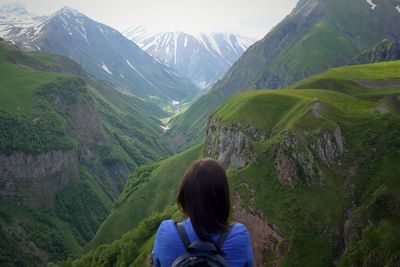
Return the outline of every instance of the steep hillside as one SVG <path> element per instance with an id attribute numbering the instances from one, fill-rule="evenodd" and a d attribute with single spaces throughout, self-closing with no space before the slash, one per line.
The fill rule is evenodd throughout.
<path id="1" fill-rule="evenodd" d="M 354 60 L 354 64 L 364 64 L 380 62 L 387 61 L 393 61 L 400 60 L 400 42 L 391 40 L 384 39 L 370 49 L 364 52 Z"/>
<path id="2" fill-rule="evenodd" d="M 301 89 L 307 88 L 312 89 L 328 89 L 346 93 L 360 98 L 373 99 L 377 99 L 382 96 L 387 95 L 396 95 L 400 86 L 400 77 L 399 73 L 400 65 L 400 61 L 394 61 L 392 62 L 385 62 L 373 64 L 359 65 L 334 68 L 320 74 L 315 75 L 293 84 L 288 88 Z"/>
<path id="3" fill-rule="evenodd" d="M 6 264 L 27 265 L 45 265 L 47 261 L 58 260 L 78 252 L 94 235 L 111 208 L 112 203 L 122 191 L 129 173 L 136 167 L 170 153 L 162 136 L 161 122 L 154 116 L 163 115 L 163 111 L 132 95 L 90 78 L 76 63 L 58 55 L 22 52 L 10 44 L 2 41 L 0 46 L 0 193 L 1 261 Z M 152 109 L 152 116 L 146 113 Z"/>
<path id="4" fill-rule="evenodd" d="M 290 14 L 259 42 L 252 46 L 213 89 L 220 89 L 230 95 L 251 88 L 277 88 L 284 87 L 293 82 L 332 67 L 344 65 L 351 62 L 353 57 L 372 47 L 386 38 L 395 40 L 400 38 L 400 31 L 397 26 L 400 22 L 400 14 L 391 0 L 381 0 L 374 9 L 366 0 L 347 1 L 343 0 L 301 0 Z"/>
<path id="5" fill-rule="evenodd" d="M 227 169 L 233 196 L 233 219 L 245 223 L 249 228 L 252 237 L 256 266 L 397 266 L 399 262 L 399 242 L 400 186 L 399 179 L 400 167 L 397 163 L 400 159 L 400 85 L 394 88 L 376 87 L 370 89 L 363 87 L 355 88 L 344 83 L 333 83 L 325 89 L 307 89 L 305 80 L 303 89 L 268 90 L 248 91 L 232 97 L 216 110 L 208 120 L 204 149 L 200 147 L 189 150 L 176 157 L 146 167 L 131 176 L 125 192 L 117 202 L 109 223 L 102 226 L 103 231 L 108 227 L 106 238 L 111 242 L 113 233 L 117 231 L 117 237 L 123 234 L 117 230 L 126 225 L 125 233 L 141 220 L 128 211 L 136 211 L 134 201 L 145 202 L 147 206 L 156 206 L 152 211 L 147 210 L 140 215 L 144 219 L 156 211 L 164 211 L 173 201 L 181 173 L 192 160 L 205 156 L 219 160 Z M 114 253 L 119 255 L 129 247 L 141 262 L 150 254 L 153 237 L 139 226 L 114 243 L 91 250 L 84 256 L 71 264 L 78 267 L 83 262 L 94 267 L 100 254 L 110 256 L 101 259 L 103 263 L 129 265 L 120 260 L 129 256 L 111 257 Z M 334 69 L 327 72 L 323 77 L 330 76 L 330 80 L 351 80 L 360 79 L 372 83 L 390 79 L 400 79 L 400 61 Z M 163 196 L 148 193 L 152 186 L 161 183 Z M 139 233 L 148 241 L 138 244 L 132 236 Z M 159 206 L 159 197 L 168 198 L 164 205 Z M 164 175 L 175 175 L 173 179 L 161 180 Z M 360 94 L 358 90 L 366 90 L 366 95 Z M 124 222 L 121 226 L 115 222 Z"/>
<path id="6" fill-rule="evenodd" d="M 130 175 L 127 185 L 118 200 L 114 203 L 112 212 L 102 225 L 95 237 L 90 244 L 89 247 L 93 248 L 105 243 L 109 243 L 120 238 L 123 234 L 136 227 L 140 221 L 156 212 L 162 213 L 168 207 L 175 204 L 176 198 L 177 186 L 186 168 L 196 159 L 201 158 L 203 146 L 199 145 L 167 159 L 138 168 L 135 172 Z"/>
<path id="7" fill-rule="evenodd" d="M 399 111 L 382 112 L 379 108 L 380 103 L 356 99 L 348 95 L 331 91 L 302 89 L 271 92 L 262 91 L 245 93 L 228 100 L 210 119 L 207 130 L 205 154 L 218 159 L 231 169 L 230 177 L 236 192 L 235 216 L 249 225 L 255 248 L 255 258 L 265 266 L 345 266 L 375 266 L 379 265 L 394 266 L 398 263 L 398 228 L 399 204 L 398 191 L 400 187 L 398 180 L 399 166 L 395 162 L 399 160 Z M 398 88 L 397 103 L 400 91 Z"/>
<path id="8" fill-rule="evenodd" d="M 290 14 L 260 41 L 251 46 L 243 55 L 212 88 L 208 94 L 219 94 L 221 101 L 208 103 L 209 96 L 203 96 L 190 108 L 171 122 L 171 137 L 182 141 L 177 147 L 178 149 L 200 141 L 206 125 L 208 117 L 217 106 L 229 97 L 241 91 L 250 89 L 271 88 L 281 88 L 306 77 L 326 70 L 332 67 L 353 64 L 356 57 L 385 39 L 394 40 L 400 39 L 400 13 L 396 8 L 396 1 L 386 0 L 378 1 L 376 8 L 372 9 L 368 1 L 362 0 L 349 1 L 345 0 L 301 0 Z M 196 117 L 198 122 L 197 127 L 203 131 L 193 131 L 190 126 L 192 117 Z M 197 107 L 202 107 L 201 111 Z"/>
<path id="9" fill-rule="evenodd" d="M 23 28 L 17 26 L 2 36 L 6 40 L 12 41 L 23 47 L 31 50 L 53 52 L 67 56 L 77 62 L 89 73 L 99 79 L 110 82 L 138 96 L 154 102 L 164 107 L 174 101 L 189 101 L 197 92 L 198 88 L 187 79 L 182 77 L 173 69 L 158 62 L 132 42 L 114 29 L 91 19 L 78 11 L 68 7 L 64 7 L 44 20 L 37 23 L 32 26 Z M 7 22 L 7 17 L 1 21 Z"/>
<path id="10" fill-rule="evenodd" d="M 131 28 L 123 32 L 125 36 L 137 44 L 151 55 L 163 63 L 173 67 L 182 75 L 188 78 L 201 88 L 206 88 L 220 78 L 244 52 L 251 45 L 256 41 L 255 39 L 235 34 L 214 33 L 210 34 L 201 34 L 193 35 L 182 32 L 150 32 L 145 28 L 140 26 Z"/>

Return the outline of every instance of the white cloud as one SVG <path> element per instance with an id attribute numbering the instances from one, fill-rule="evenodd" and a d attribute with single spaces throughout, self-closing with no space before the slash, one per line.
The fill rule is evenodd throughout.
<path id="1" fill-rule="evenodd" d="M 262 37 L 276 24 L 295 7 L 297 0 L 180 0 L 115 0 L 111 1 L 87 0 L 21 0 L 17 2 L 24 3 L 29 11 L 39 14 L 49 14 L 66 5 L 75 8 L 96 20 L 114 27 L 121 31 L 133 25 L 143 25 L 154 29 L 171 30 L 179 30 L 189 32 L 201 32 L 224 31 L 235 32 L 258 37 Z M 0 3 L 9 2 L 9 0 L 0 0 Z"/>

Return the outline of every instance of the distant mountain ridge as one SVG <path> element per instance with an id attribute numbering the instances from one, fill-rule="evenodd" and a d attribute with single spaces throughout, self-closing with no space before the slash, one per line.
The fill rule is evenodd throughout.
<path id="1" fill-rule="evenodd" d="M 179 73 L 188 78 L 201 88 L 204 88 L 210 85 L 223 75 L 223 74 L 257 39 L 232 33 L 209 33 L 211 34 L 202 33 L 194 35 L 182 32 L 152 32 L 142 26 L 137 27 L 132 27 L 123 32 L 124 35 L 161 62 L 175 68 Z"/>
<path id="2" fill-rule="evenodd" d="M 281 88 L 306 77 L 323 71 L 333 67 L 354 64 L 354 58 L 373 47 L 384 39 L 400 40 L 400 22 L 399 1 L 386 0 L 376 1 L 376 6 L 369 1 L 363 0 L 301 0 L 289 15 L 269 32 L 264 38 L 253 45 L 245 52 L 225 74 L 222 78 L 215 83 L 208 93 L 199 98 L 191 107 L 177 117 L 173 119 L 171 127 L 171 143 L 173 147 L 179 147 L 183 144 L 194 144 L 200 142 L 200 137 L 206 126 L 207 118 L 219 104 L 239 92 L 251 89 L 260 89 L 267 88 L 272 89 Z"/>
<path id="3" fill-rule="evenodd" d="M 126 38 L 122 34 L 110 27 L 95 21 L 76 10 L 68 7 L 64 7 L 42 21 L 24 28 L 17 26 L 8 30 L 8 34 L 3 34 L 3 38 L 13 42 L 24 48 L 40 51 L 54 52 L 67 56 L 82 65 L 85 70 L 95 77 L 112 83 L 141 97 L 163 106 L 175 100 L 183 102 L 190 99 L 197 93 L 198 89 L 192 82 L 178 74 L 174 69 L 158 62 L 132 42 Z M 8 19 L 3 17 L 1 21 Z"/>
<path id="4" fill-rule="evenodd" d="M 26 10 L 25 6 L 21 4 L 16 3 L 14 4 L 8 4 L 0 5 L 0 36 L 9 36 L 17 34 L 21 29 L 31 26 L 44 20 L 47 16 L 38 16 L 30 13 Z"/>

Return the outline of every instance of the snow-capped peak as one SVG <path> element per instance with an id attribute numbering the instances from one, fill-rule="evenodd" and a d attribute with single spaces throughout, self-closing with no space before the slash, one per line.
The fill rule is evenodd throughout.
<path id="1" fill-rule="evenodd" d="M 29 13 L 25 8 L 24 4 L 5 4 L 0 6 L 0 36 L 4 36 L 6 40 L 10 37 L 14 36 L 18 33 L 20 33 L 20 29 L 25 29 L 32 26 L 42 22 L 47 18 L 44 16 L 39 16 Z"/>
<path id="2" fill-rule="evenodd" d="M 201 88 L 207 87 L 222 75 L 242 54 L 250 46 L 257 40 L 251 38 L 229 33 L 205 33 L 191 34 L 179 31 L 167 32 L 153 31 L 141 26 L 137 27 L 132 27 L 123 32 L 124 35 L 161 62 L 176 69 L 180 74 L 189 78 Z"/>
<path id="3" fill-rule="evenodd" d="M 64 7 L 57 11 L 55 14 L 60 15 L 67 16 L 71 16 L 76 17 L 83 16 L 83 14 L 79 12 L 79 11 L 68 6 L 64 6 Z"/>

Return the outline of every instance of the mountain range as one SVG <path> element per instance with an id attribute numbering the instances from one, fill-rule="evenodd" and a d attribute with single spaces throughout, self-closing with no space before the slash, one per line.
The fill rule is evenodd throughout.
<path id="1" fill-rule="evenodd" d="M 170 105 L 172 101 L 186 102 L 195 96 L 198 89 L 191 81 L 177 73 L 174 69 L 162 64 L 141 49 L 135 44 L 113 28 L 94 21 L 78 11 L 68 7 L 64 7 L 50 16 L 38 21 L 32 18 L 33 25 L 27 24 L 25 28 L 18 24 L 11 26 L 7 24 L 1 31 L 4 39 L 12 42 L 25 49 L 58 53 L 66 56 L 77 62 L 90 74 L 99 79 L 113 83 L 122 89 L 127 90 L 139 97 L 149 100 L 164 107 Z M 29 14 L 21 6 L 17 6 L 8 14 L 23 14 L 23 17 L 29 18 Z M 1 19 L 6 21 L 11 15 Z"/>
<path id="2" fill-rule="evenodd" d="M 254 38 L 243 36 L 237 34 L 215 33 L 208 34 L 204 33 L 195 35 L 182 32 L 152 32 L 142 26 L 132 27 L 123 32 L 124 35 L 161 62 L 173 67 L 182 75 L 188 78 L 201 88 L 206 88 L 220 78 L 245 51 L 251 45 L 257 40 Z"/>
<path id="3" fill-rule="evenodd" d="M 385 0 L 380 1 L 376 6 L 371 6 L 370 1 L 360 0 L 301 0 L 290 14 L 267 34 L 263 39 L 252 45 L 234 65 L 226 72 L 224 76 L 213 85 L 209 92 L 201 97 L 184 112 L 180 114 L 171 121 L 170 142 L 173 147 L 177 148 L 198 143 L 202 138 L 208 117 L 218 105 L 231 96 L 241 91 L 252 89 L 269 88 L 274 89 L 282 87 L 313 74 L 323 71 L 331 67 L 354 64 L 355 58 L 367 52 L 384 40 L 395 41 L 400 40 L 400 13 L 398 9 L 399 1 Z M 364 59 L 364 62 L 377 62 Z"/>
<path id="4" fill-rule="evenodd" d="M 202 90 L 172 66 L 168 66 L 114 29 L 92 20 L 76 10 L 66 7 L 49 16 L 39 17 L 30 14 L 20 5 L 10 5 L 0 8 L 0 107 L 0 266 L 150 266 L 153 243 L 159 224 L 166 219 L 180 221 L 185 217 L 176 205 L 176 194 L 183 172 L 195 160 L 207 157 L 219 161 L 227 171 L 232 199 L 231 219 L 245 224 L 251 236 L 255 266 L 280 266 L 397 267 L 400 263 L 400 73 L 399 49 L 400 0 L 299 0 L 293 11 L 261 40 L 253 44 L 212 86 Z M 159 45 L 174 50 L 190 38 L 182 33 L 165 33 Z M 218 38 L 193 36 L 211 50 Z M 171 118 L 169 111 L 176 106 L 181 111 Z M 181 59 L 173 54 L 172 61 Z"/>

